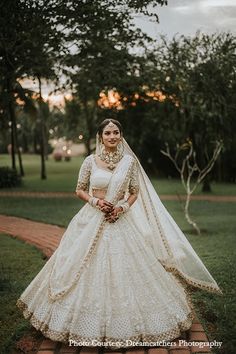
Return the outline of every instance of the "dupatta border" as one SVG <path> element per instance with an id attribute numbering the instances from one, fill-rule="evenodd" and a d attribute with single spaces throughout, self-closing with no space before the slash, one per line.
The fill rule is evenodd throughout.
<path id="1" fill-rule="evenodd" d="M 151 200 L 148 188 L 146 187 L 147 191 L 148 199 L 150 203 L 157 226 L 162 240 L 169 257 L 173 261 L 169 262 L 159 259 L 159 261 L 166 270 L 166 271 L 170 272 L 180 281 L 182 285 L 186 287 L 186 285 L 188 286 L 189 290 L 194 291 L 196 287 L 197 288 L 221 295 L 223 294 L 222 290 L 216 285 L 190 277 L 180 270 L 174 261 L 174 256 L 172 251 L 170 247 L 161 224 L 156 214 L 154 206 L 152 200 Z M 142 199 L 146 213 L 148 216 L 147 209 L 147 208 L 143 199 L 142 197 Z M 146 184 L 145 180 L 144 183 Z"/>
<path id="2" fill-rule="evenodd" d="M 63 290 L 57 293 L 53 294 L 50 281 L 54 269 L 55 261 L 49 276 L 49 282 L 48 295 L 51 301 L 55 301 L 65 296 L 75 285 L 79 279 L 85 267 L 88 267 L 88 263 L 92 256 L 96 247 L 98 241 L 102 234 L 104 227 L 107 222 L 104 215 L 101 215 L 101 219 L 99 221 L 99 226 L 96 233 L 91 245 L 82 261 L 80 268 L 75 277 L 72 283 Z M 111 200 L 112 204 L 116 204 L 120 196 L 123 192 L 123 190 L 130 176 L 134 159 L 128 155 L 126 156 L 130 159 L 128 161 L 129 165 L 124 178 L 115 191 Z M 113 174 L 110 181 L 106 195 L 109 193 L 112 179 L 115 174 Z"/>

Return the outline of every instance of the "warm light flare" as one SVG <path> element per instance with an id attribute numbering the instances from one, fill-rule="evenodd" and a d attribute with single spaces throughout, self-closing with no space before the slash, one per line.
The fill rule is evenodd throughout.
<path id="1" fill-rule="evenodd" d="M 154 91 L 150 92 L 147 92 L 146 95 L 153 98 L 153 100 L 158 100 L 156 101 L 162 102 L 166 100 L 167 96 L 165 95 L 160 91 Z"/>
<path id="2" fill-rule="evenodd" d="M 43 98 L 47 103 L 48 101 L 49 106 L 63 107 L 65 106 L 65 100 L 67 100 L 69 101 L 73 99 L 72 95 L 69 93 L 65 94 L 59 93 L 57 94 L 43 94 Z"/>
<path id="3" fill-rule="evenodd" d="M 112 90 L 108 90 L 108 92 L 107 96 L 103 90 L 99 95 L 100 97 L 97 102 L 100 107 L 105 108 L 115 108 L 118 110 L 125 108 L 122 106 L 120 94 L 116 91 Z"/>
<path id="4" fill-rule="evenodd" d="M 117 92 L 113 90 L 109 90 L 107 94 L 103 91 L 99 94 L 100 98 L 98 100 L 98 105 L 103 108 L 108 108 L 125 109 L 121 102 L 125 102 L 128 101 L 128 97 L 125 97 L 121 98 L 120 94 Z M 133 96 L 133 98 L 130 104 L 131 106 L 135 106 L 138 104 L 134 101 L 141 100 L 145 102 L 149 102 L 150 100 L 151 99 L 156 101 L 163 102 L 167 99 L 170 99 L 175 102 L 175 103 L 177 107 L 177 104 L 176 99 L 172 96 L 168 96 L 164 94 L 160 91 L 148 91 L 148 89 L 146 86 L 146 96 L 140 96 L 140 94 L 136 93 Z"/>

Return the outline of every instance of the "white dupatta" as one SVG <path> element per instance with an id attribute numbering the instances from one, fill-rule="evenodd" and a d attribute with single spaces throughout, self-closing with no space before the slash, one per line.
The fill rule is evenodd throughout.
<path id="1" fill-rule="evenodd" d="M 145 239 L 151 246 L 156 257 L 166 270 L 172 273 L 181 280 L 184 286 L 190 286 L 191 289 L 198 288 L 211 292 L 222 294 L 221 290 L 185 236 L 164 206 L 158 196 L 150 180 L 143 169 L 137 157 L 129 146 L 125 139 L 123 139 L 124 149 L 124 156 L 117 165 L 111 178 L 105 199 L 116 205 L 120 197 L 126 189 L 134 159 L 136 160 L 138 169 L 139 194 L 137 199 L 128 212 L 130 218 Z M 103 229 L 106 223 L 103 213 L 87 204 L 82 208 L 80 212 L 84 209 L 84 214 L 87 220 L 83 220 L 83 214 L 78 219 L 77 215 L 72 219 L 64 235 L 58 248 L 52 257 L 55 258 L 50 277 L 49 292 L 49 296 L 52 301 L 59 299 L 70 291 L 79 279 L 84 268 L 88 265 L 97 243 L 100 237 L 102 237 Z M 98 136 L 97 134 L 96 153 L 98 153 L 99 145 Z M 90 214 L 86 212 L 90 210 Z"/>
<path id="2" fill-rule="evenodd" d="M 104 217 L 104 213 L 88 204 L 87 204 L 80 210 L 79 214 L 76 214 L 68 226 L 62 238 L 59 246 L 52 256 L 54 260 L 49 281 L 49 298 L 53 301 L 59 299 L 68 293 L 78 281 L 85 267 L 88 266 L 89 261 L 93 254 L 99 239 L 102 235 L 104 226 L 107 222 Z M 111 177 L 105 198 L 108 201 L 116 205 L 120 197 L 127 186 L 130 176 L 132 165 L 134 161 L 130 155 L 124 155 L 117 165 Z"/>
<path id="3" fill-rule="evenodd" d="M 183 233 L 162 203 L 155 190 L 150 180 L 141 165 L 137 157 L 128 144 L 124 138 L 123 141 L 125 154 L 129 154 L 137 161 L 138 167 L 139 195 L 136 201 L 130 209 L 133 220 L 141 230 L 141 219 L 144 225 L 148 223 L 150 229 L 148 232 L 142 231 L 144 236 L 151 246 L 157 258 L 166 270 L 172 273 L 186 286 L 191 290 L 198 288 L 211 292 L 222 294 L 221 290 Z"/>

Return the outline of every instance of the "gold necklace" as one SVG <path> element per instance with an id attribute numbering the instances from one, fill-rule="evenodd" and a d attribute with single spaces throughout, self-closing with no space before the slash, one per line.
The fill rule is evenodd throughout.
<path id="1" fill-rule="evenodd" d="M 123 156 L 123 154 L 121 154 L 119 150 L 117 150 L 113 152 L 106 151 L 104 147 L 102 150 L 101 148 L 101 153 L 98 155 L 100 159 L 108 164 L 108 168 L 112 170 L 116 167 L 116 164 L 120 161 Z"/>

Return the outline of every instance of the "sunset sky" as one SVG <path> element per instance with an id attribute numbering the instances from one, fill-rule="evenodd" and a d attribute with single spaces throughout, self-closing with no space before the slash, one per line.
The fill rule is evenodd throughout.
<path id="1" fill-rule="evenodd" d="M 150 21 L 143 16 L 139 16 L 135 17 L 135 24 L 140 27 L 152 37 L 158 40 L 158 36 L 165 33 L 170 40 L 175 34 L 182 34 L 192 36 L 199 30 L 206 33 L 211 33 L 225 31 L 230 31 L 236 35 L 236 0 L 168 0 L 168 6 L 158 7 L 154 9 L 158 14 L 160 23 L 154 23 Z M 54 95 L 49 98 L 52 103 L 57 105 L 63 102 L 63 95 L 54 96 Z M 45 84 L 42 86 L 44 99 L 48 99 L 48 93 L 53 89 L 49 85 Z M 34 89 L 38 88 L 33 85 L 31 80 L 27 81 L 24 86 Z"/>

